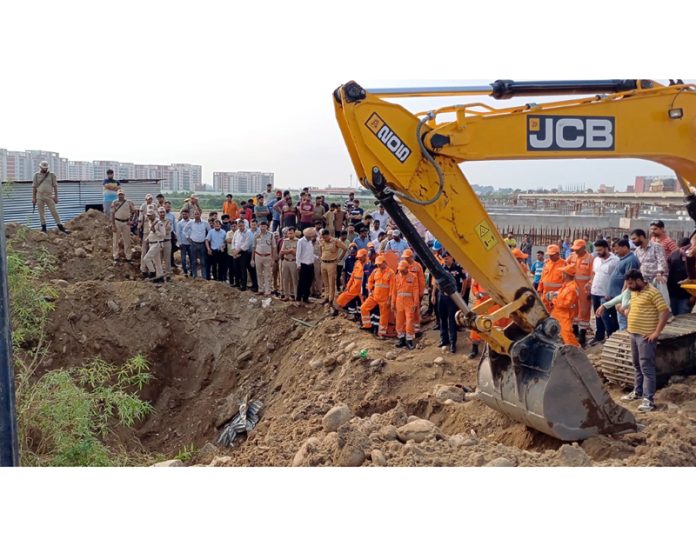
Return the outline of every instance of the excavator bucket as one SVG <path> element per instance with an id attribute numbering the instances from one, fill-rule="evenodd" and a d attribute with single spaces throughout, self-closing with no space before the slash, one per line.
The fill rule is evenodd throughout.
<path id="1" fill-rule="evenodd" d="M 478 373 L 478 398 L 492 408 L 526 425 L 563 441 L 578 441 L 599 434 L 613 434 L 636 430 L 636 424 L 633 414 L 615 403 L 604 389 L 599 376 L 585 354 L 576 347 L 558 344 L 550 339 L 532 334 L 514 344 L 511 356 L 498 354 L 486 348 L 480 361 Z"/>

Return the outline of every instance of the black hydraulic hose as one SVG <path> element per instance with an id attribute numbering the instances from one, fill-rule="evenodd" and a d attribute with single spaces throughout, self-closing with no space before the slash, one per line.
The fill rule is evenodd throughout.
<path id="1" fill-rule="evenodd" d="M 576 95 L 625 92 L 637 89 L 639 80 L 615 80 L 578 80 L 556 81 L 539 81 L 517 82 L 510 80 L 497 80 L 491 84 L 492 91 L 491 96 L 497 99 L 506 99 L 516 96 L 566 95 Z"/>
<path id="2" fill-rule="evenodd" d="M 0 197 L 0 466 L 19 466 L 19 455 L 16 424 L 15 393 L 14 377 L 12 363 L 12 346 L 9 301 L 8 272 L 5 234 L 2 207 L 2 201 Z"/>

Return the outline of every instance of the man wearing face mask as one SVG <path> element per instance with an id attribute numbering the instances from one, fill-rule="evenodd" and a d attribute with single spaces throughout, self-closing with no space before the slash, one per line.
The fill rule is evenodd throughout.
<path id="1" fill-rule="evenodd" d="M 48 208 L 59 230 L 66 234 L 70 233 L 62 224 L 60 217 L 55 205 L 59 202 L 58 197 L 58 188 L 56 174 L 49 172 L 49 165 L 47 161 L 41 161 L 39 172 L 34 174 L 32 185 L 32 205 L 38 205 L 41 228 L 42 232 L 47 232 L 45 213 L 45 208 Z"/>

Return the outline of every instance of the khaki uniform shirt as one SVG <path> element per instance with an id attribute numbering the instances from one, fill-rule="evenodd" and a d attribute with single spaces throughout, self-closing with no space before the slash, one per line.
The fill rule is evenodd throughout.
<path id="1" fill-rule="evenodd" d="M 47 172 L 45 176 L 42 172 L 36 172 L 33 177 L 32 188 L 36 188 L 38 194 L 51 196 L 57 189 L 57 179 L 55 173 Z"/>
<path id="2" fill-rule="evenodd" d="M 148 230 L 147 239 L 150 243 L 156 243 L 160 242 L 164 240 L 166 231 L 165 224 L 162 220 L 156 219 L 151 230 L 149 219 L 146 223 L 147 229 Z"/>
<path id="3" fill-rule="evenodd" d="M 281 250 L 291 250 L 294 252 L 287 254 L 283 255 L 283 260 L 291 261 L 295 261 L 296 257 L 296 253 L 298 240 L 294 239 L 290 240 L 289 238 L 285 238 L 282 243 Z"/>
<path id="4" fill-rule="evenodd" d="M 332 238 L 327 242 L 322 238 L 319 242 L 320 253 L 320 257 L 322 261 L 337 261 L 339 256 L 339 250 L 348 248 L 343 242 L 336 238 Z"/>
<path id="5" fill-rule="evenodd" d="M 123 201 L 125 202 L 115 201 L 112 204 L 112 208 L 113 214 L 115 219 L 125 221 L 129 220 L 135 211 L 135 207 L 133 203 L 128 200 Z"/>
<path id="6" fill-rule="evenodd" d="M 194 220 L 194 214 L 195 210 L 198 210 L 202 215 L 202 210 L 198 203 L 194 204 L 189 201 L 185 203 L 184 203 L 179 214 L 179 219 L 183 218 L 181 213 L 186 210 L 190 211 L 189 212 L 189 217 Z"/>
<path id="7" fill-rule="evenodd" d="M 274 255 L 274 237 L 273 233 L 269 232 L 263 235 L 259 232 L 256 236 L 254 240 L 254 249 L 256 253 L 264 255 Z"/>

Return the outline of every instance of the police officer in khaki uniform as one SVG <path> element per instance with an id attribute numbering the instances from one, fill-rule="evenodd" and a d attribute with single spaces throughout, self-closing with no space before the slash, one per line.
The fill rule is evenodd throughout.
<path id="1" fill-rule="evenodd" d="M 165 226 L 165 235 L 161 245 L 162 259 L 166 276 L 171 276 L 171 252 L 172 242 L 171 237 L 172 229 L 172 225 L 170 220 L 166 218 L 166 207 L 159 207 L 158 210 L 159 219 Z"/>
<path id="2" fill-rule="evenodd" d="M 124 190 L 120 189 L 117 192 L 117 200 L 111 204 L 111 214 L 113 238 L 112 250 L 114 262 L 119 261 L 119 242 L 123 244 L 125 259 L 129 263 L 132 257 L 130 220 L 137 211 L 132 201 L 126 200 Z"/>
<path id="3" fill-rule="evenodd" d="M 162 242 L 165 238 L 166 230 L 164 222 L 159 219 L 154 209 L 150 209 L 147 213 L 147 240 L 149 244 L 149 248 L 145 256 L 144 261 L 148 271 L 148 276 L 153 279 L 153 282 L 163 282 L 162 255 Z"/>
<path id="4" fill-rule="evenodd" d="M 32 185 L 32 205 L 38 205 L 39 211 L 39 217 L 42 231 L 47 232 L 45 213 L 45 209 L 47 206 L 59 230 L 65 233 L 71 233 L 62 226 L 60 217 L 55 205 L 58 203 L 58 188 L 56 174 L 49 172 L 49 165 L 47 161 L 41 161 L 40 166 L 40 171 L 34 174 Z"/>
<path id="5" fill-rule="evenodd" d="M 256 268 L 258 283 L 258 292 L 270 297 L 272 289 L 272 266 L 276 256 L 276 250 L 275 237 L 268 229 L 268 221 L 265 219 L 260 222 L 259 232 L 254 238 L 251 264 Z"/>
<path id="6" fill-rule="evenodd" d="M 146 205 L 144 215 L 145 219 L 142 225 L 141 260 L 140 266 L 142 275 L 145 279 L 149 277 L 148 269 L 145 262 L 145 258 L 150 248 L 149 236 L 150 226 L 149 218 L 151 213 L 156 216 L 157 214 L 154 209 L 154 205 L 145 203 L 143 204 Z M 141 215 L 143 210 L 141 205 Z M 152 196 L 150 196 L 150 201 L 152 200 Z"/>
<path id="7" fill-rule="evenodd" d="M 190 198 L 184 203 L 181 210 L 179 215 L 179 219 L 182 218 L 181 214 L 184 210 L 188 210 L 190 218 L 193 218 L 196 210 L 198 210 L 202 215 L 202 210 L 198 202 L 198 198 L 195 194 L 191 194 Z"/>
<path id="8" fill-rule="evenodd" d="M 296 263 L 297 240 L 295 236 L 295 227 L 287 227 L 282 230 L 285 235 L 280 250 L 281 276 L 282 297 L 283 301 L 290 299 L 294 299 L 297 292 L 298 274 Z"/>
<path id="9" fill-rule="evenodd" d="M 332 303 L 335 297 L 336 291 L 336 274 L 337 266 L 340 250 L 347 251 L 347 245 L 339 239 L 332 237 L 329 229 L 323 229 L 321 232 L 321 238 L 319 242 L 321 266 L 321 271 L 322 283 L 324 287 L 324 303 Z"/>

